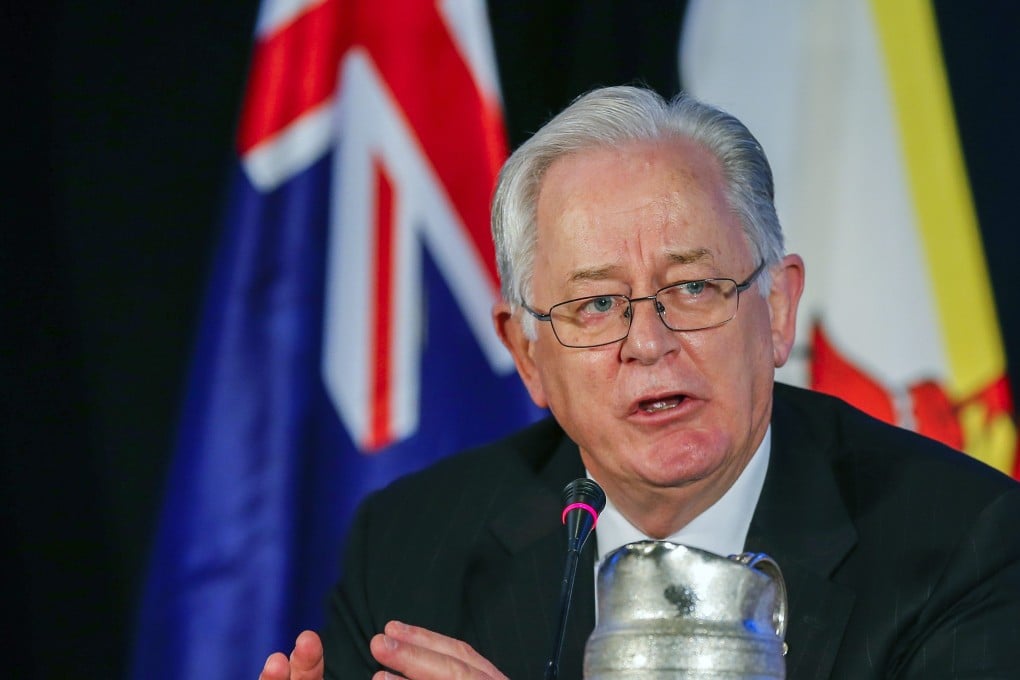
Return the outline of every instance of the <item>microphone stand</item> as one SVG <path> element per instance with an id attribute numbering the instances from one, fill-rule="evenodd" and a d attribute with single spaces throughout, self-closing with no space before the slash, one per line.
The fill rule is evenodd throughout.
<path id="1" fill-rule="evenodd" d="M 574 542 L 569 548 L 566 559 L 560 598 L 561 606 L 558 629 L 554 641 L 553 652 L 545 671 L 544 680 L 557 680 L 560 660 L 562 652 L 566 628 L 579 561 L 581 547 Z"/>

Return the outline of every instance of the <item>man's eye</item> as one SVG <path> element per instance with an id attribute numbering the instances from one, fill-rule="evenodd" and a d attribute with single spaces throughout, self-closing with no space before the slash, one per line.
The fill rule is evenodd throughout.
<path id="1" fill-rule="evenodd" d="M 696 281 L 692 281 L 683 283 L 677 286 L 678 291 L 687 295 L 696 296 L 703 293 L 707 284 L 705 280 L 700 280 Z"/>
<path id="2" fill-rule="evenodd" d="M 613 310 L 615 303 L 613 296 L 601 296 L 590 299 L 582 308 L 582 312 L 594 314 L 603 314 Z"/>

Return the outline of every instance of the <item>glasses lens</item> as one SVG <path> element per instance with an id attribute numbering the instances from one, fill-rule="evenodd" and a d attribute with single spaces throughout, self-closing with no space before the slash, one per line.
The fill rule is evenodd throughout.
<path id="1" fill-rule="evenodd" d="M 738 297 L 736 283 L 729 279 L 708 279 L 680 283 L 664 288 L 657 294 L 657 298 L 662 307 L 661 316 L 668 327 L 674 330 L 695 330 L 713 327 L 728 321 L 735 315 Z"/>
<path id="2" fill-rule="evenodd" d="M 550 313 L 553 330 L 561 344 L 573 347 L 588 347 L 610 343 L 625 337 L 629 329 L 629 320 L 627 313 L 629 302 L 625 296 L 613 295 L 604 295 L 577 299 L 558 304 L 551 308 Z"/>

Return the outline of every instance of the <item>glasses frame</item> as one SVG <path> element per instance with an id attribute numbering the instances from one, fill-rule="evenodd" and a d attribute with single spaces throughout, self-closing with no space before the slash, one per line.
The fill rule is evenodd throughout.
<path id="1" fill-rule="evenodd" d="M 666 328 L 675 332 L 693 332 L 720 327 L 735 318 L 739 308 L 740 294 L 748 289 L 765 268 L 765 262 L 763 259 L 755 269 L 744 281 L 739 283 L 734 279 L 726 277 L 715 277 L 677 281 L 661 288 L 651 295 L 631 298 L 625 295 L 602 296 L 598 295 L 574 298 L 557 303 L 550 307 L 548 313 L 540 313 L 522 300 L 520 304 L 531 316 L 540 321 L 549 322 L 554 335 L 559 343 L 565 347 L 581 349 L 600 347 L 620 342 L 628 337 L 633 324 L 633 306 L 635 302 L 648 301 L 655 301 L 656 314 Z M 563 305 L 599 297 L 623 297 L 629 302 L 625 313 L 629 321 L 626 334 L 616 339 L 591 345 L 574 345 L 565 343 L 559 336 L 552 321 L 552 311 Z M 671 327 L 663 316 L 664 306 L 658 299 L 659 294 L 666 290 L 677 286 L 701 282 L 718 282 L 726 280 L 735 285 L 737 299 L 732 316 L 712 325 L 693 328 L 678 329 Z"/>

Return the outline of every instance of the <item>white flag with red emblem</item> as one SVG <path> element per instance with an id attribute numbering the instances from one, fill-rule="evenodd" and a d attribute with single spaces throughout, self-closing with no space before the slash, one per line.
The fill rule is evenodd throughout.
<path id="1" fill-rule="evenodd" d="M 1008 473 L 1017 472 L 1017 439 L 1003 347 L 965 167 L 962 158 L 932 10 L 926 1 L 872 2 L 865 0 L 782 0 L 766 3 L 736 0 L 692 0 L 685 18 L 680 50 L 681 79 L 686 90 L 733 113 L 747 124 L 768 152 L 776 178 L 777 206 L 790 250 L 805 256 L 808 283 L 800 311 L 798 344 L 789 366 L 779 371 L 778 379 L 835 394 L 880 418 L 946 442 Z"/>

